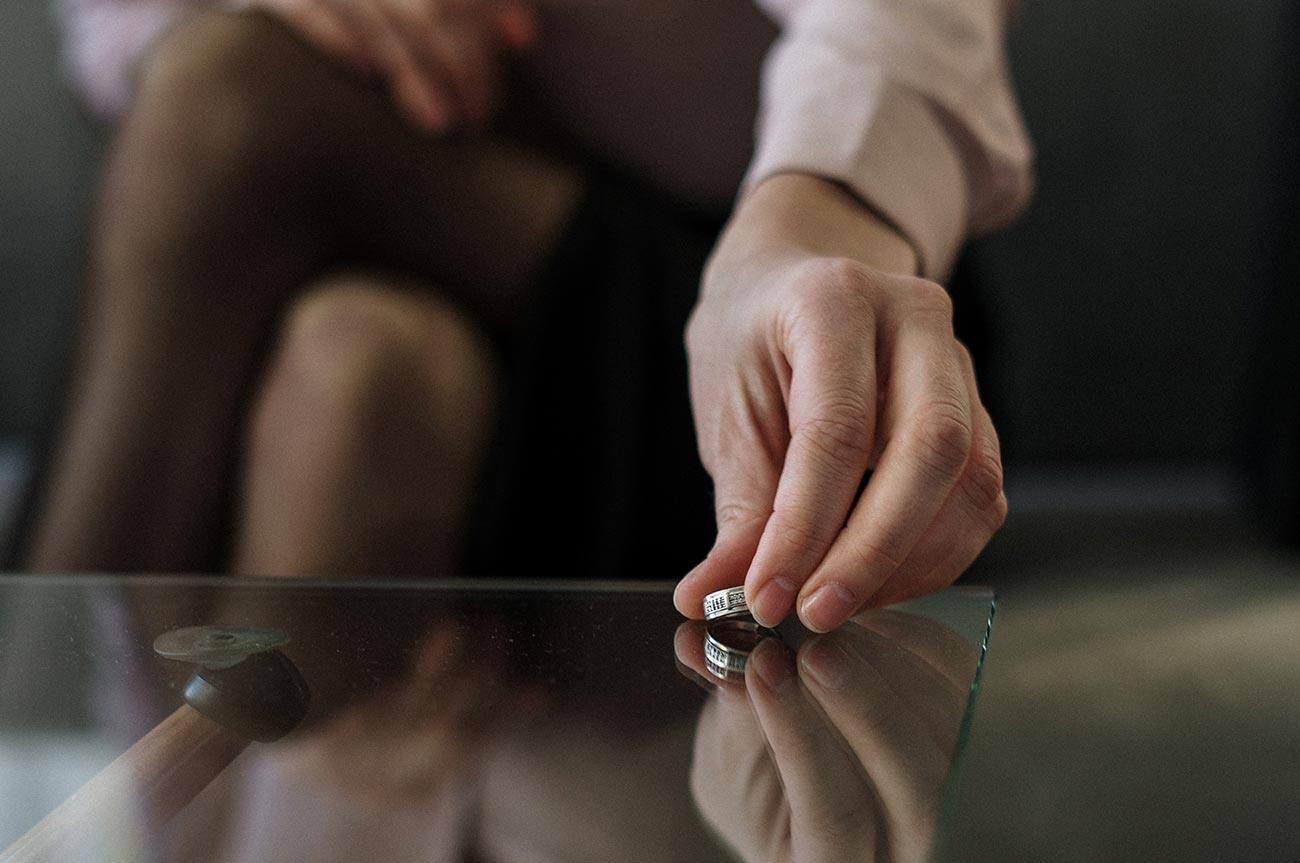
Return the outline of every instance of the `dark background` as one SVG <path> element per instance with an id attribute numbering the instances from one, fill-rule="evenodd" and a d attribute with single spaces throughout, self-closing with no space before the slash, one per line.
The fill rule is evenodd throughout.
<path id="1" fill-rule="evenodd" d="M 1038 195 L 1029 213 L 1011 230 L 973 244 L 959 303 L 977 307 L 990 335 L 981 370 L 1005 447 L 1013 512 L 1123 510 L 1252 514 L 1263 491 L 1271 493 L 1275 526 L 1290 525 L 1281 508 L 1294 488 L 1296 349 L 1288 322 L 1297 304 L 1294 119 L 1297 39 L 1289 5 L 1281 0 L 1240 3 L 1088 0 L 1084 2 L 1026 4 L 1013 40 L 1013 69 L 1038 152 Z M 52 419 L 67 357 L 100 136 L 84 119 L 61 82 L 51 13 L 44 3 L 10 3 L 0 37 L 0 321 L 0 539 L 32 447 Z"/>

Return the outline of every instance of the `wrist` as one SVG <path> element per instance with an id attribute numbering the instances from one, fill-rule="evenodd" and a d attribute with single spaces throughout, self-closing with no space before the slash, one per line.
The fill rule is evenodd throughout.
<path id="1" fill-rule="evenodd" d="M 753 256 L 773 262 L 811 257 L 831 257 L 848 258 L 886 272 L 914 275 L 919 271 L 919 257 L 911 242 L 866 204 L 835 182 L 808 174 L 773 174 L 749 190 L 739 202 L 719 245 L 720 256 L 734 254 Z"/>

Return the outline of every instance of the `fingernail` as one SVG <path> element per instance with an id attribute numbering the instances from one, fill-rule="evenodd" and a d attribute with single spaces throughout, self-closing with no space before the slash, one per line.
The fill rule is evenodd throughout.
<path id="1" fill-rule="evenodd" d="M 840 690 L 847 684 L 849 675 L 848 654 L 832 639 L 819 639 L 801 653 L 801 665 L 817 684 L 831 690 Z"/>
<path id="2" fill-rule="evenodd" d="M 800 606 L 800 616 L 805 626 L 817 632 L 827 632 L 839 626 L 854 613 L 858 604 L 856 597 L 838 582 L 828 582 L 813 592 Z"/>
<path id="3" fill-rule="evenodd" d="M 792 582 L 782 576 L 770 580 L 759 590 L 749 609 L 757 621 L 765 626 L 777 626 L 789 611 L 796 593 L 796 589 Z"/>
<path id="4" fill-rule="evenodd" d="M 681 597 L 681 592 L 685 586 L 690 584 L 704 564 L 705 566 L 705 561 L 701 560 L 677 581 L 677 586 L 672 588 L 672 602 L 677 604 L 680 609 Z"/>
<path id="5" fill-rule="evenodd" d="M 778 692 L 784 689 L 788 683 L 794 679 L 795 673 L 789 652 L 773 639 L 769 639 L 765 642 L 760 644 L 751 654 L 749 659 L 754 665 L 759 678 L 769 689 Z"/>
<path id="6" fill-rule="evenodd" d="M 684 613 L 688 610 L 683 607 L 684 601 L 682 597 L 682 584 L 680 581 L 674 589 L 672 599 L 674 606 Z"/>

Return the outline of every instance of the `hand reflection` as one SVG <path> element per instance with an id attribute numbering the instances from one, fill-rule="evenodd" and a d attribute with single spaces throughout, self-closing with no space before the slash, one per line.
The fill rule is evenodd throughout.
<path id="1" fill-rule="evenodd" d="M 458 788 L 477 763 L 484 739 L 493 731 L 497 718 L 511 714 L 511 704 L 520 693 L 506 681 L 500 655 L 483 649 L 465 630 L 451 623 L 435 627 L 419 645 L 407 673 L 360 701 L 345 708 L 286 749 L 285 756 L 301 774 L 314 775 L 319 782 L 371 803 L 409 806 L 434 801 L 450 789 Z"/>
<path id="2" fill-rule="evenodd" d="M 808 639 L 795 654 L 775 638 L 762 641 L 750 656 L 742 682 L 720 682 L 698 721 L 691 777 L 692 794 L 702 814 L 748 863 L 829 863 L 870 860 L 915 861 L 926 860 L 935 836 L 940 792 L 950 768 L 976 658 L 975 648 L 933 620 L 893 611 L 873 611 L 859 616 L 837 631 Z M 679 661 L 709 680 L 703 652 L 704 624 L 691 620 L 677 630 L 676 648 Z"/>

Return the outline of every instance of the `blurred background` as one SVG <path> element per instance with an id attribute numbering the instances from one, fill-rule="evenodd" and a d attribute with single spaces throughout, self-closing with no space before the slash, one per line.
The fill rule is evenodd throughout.
<path id="1" fill-rule="evenodd" d="M 986 393 L 1004 441 L 1014 515 L 1077 510 L 1266 517 L 1273 535 L 1296 537 L 1300 439 L 1295 338 L 1297 284 L 1296 30 L 1294 4 L 1273 0 L 1235 4 L 1093 1 L 1076 3 L 1027 3 L 1013 37 L 1013 69 L 1038 153 L 1038 195 L 1030 211 L 1008 232 L 973 244 L 956 285 L 958 300 L 980 328 Z M 0 224 L 0 538 L 7 532 L 34 447 L 50 429 L 67 361 L 96 166 L 105 136 L 86 121 L 61 80 L 52 16 L 46 4 L 26 0 L 7 6 L 0 45 Z"/>
<path id="2" fill-rule="evenodd" d="M 991 851 L 982 859 L 1095 859 L 1103 848 L 1118 858 L 1243 859 L 1205 837 L 1254 836 L 1252 859 L 1280 859 L 1300 847 L 1299 829 L 1277 809 L 1300 789 L 1300 699 L 1296 694 L 1300 519 L 1300 62 L 1300 14 L 1292 0 L 1259 0 L 1230 4 L 1199 0 L 1080 0 L 1026 3 L 1012 41 L 1013 69 L 1038 154 L 1038 198 L 1016 227 L 973 244 L 954 283 L 959 309 L 976 335 L 987 399 L 1003 438 L 1012 515 L 971 578 L 996 585 L 1004 599 L 966 784 L 969 817 L 957 835 Z M 0 33 L 0 350 L 0 545 L 14 523 L 35 455 L 51 430 L 67 365 L 102 133 L 86 121 L 62 83 L 49 7 L 25 0 L 7 4 Z"/>

